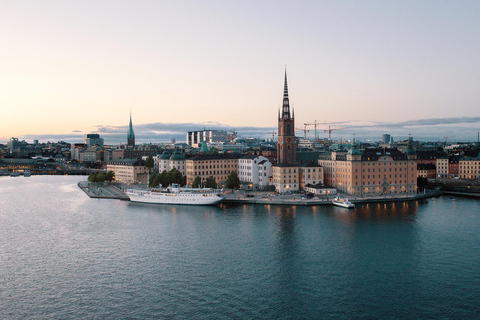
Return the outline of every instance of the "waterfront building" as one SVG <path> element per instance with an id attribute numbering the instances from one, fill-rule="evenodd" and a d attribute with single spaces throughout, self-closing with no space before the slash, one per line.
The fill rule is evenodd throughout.
<path id="1" fill-rule="evenodd" d="M 81 161 L 79 160 L 84 157 L 82 155 L 85 150 L 86 150 L 87 146 L 86 144 L 80 143 L 74 143 L 76 144 L 71 144 L 70 152 L 71 154 L 71 160 L 74 160 Z"/>
<path id="2" fill-rule="evenodd" d="M 186 159 L 184 155 L 177 149 L 173 154 L 166 150 L 159 156 L 154 157 L 154 162 L 156 163 L 155 167 L 155 171 L 160 173 L 164 171 L 168 172 L 174 168 L 181 172 L 184 177 L 186 174 Z"/>
<path id="3" fill-rule="evenodd" d="M 130 117 L 129 128 L 127 134 L 127 148 L 131 148 L 134 149 L 135 147 L 135 135 L 133 130 L 131 113 L 130 112 Z"/>
<path id="4" fill-rule="evenodd" d="M 215 154 L 209 155 L 203 154 L 192 157 L 186 160 L 186 177 L 187 185 L 191 186 L 194 180 L 198 175 L 203 181 L 212 176 L 214 177 L 219 187 L 223 187 L 228 177 L 231 172 L 238 172 L 238 159 L 243 155 L 235 154 Z"/>
<path id="5" fill-rule="evenodd" d="M 84 144 L 86 144 L 88 148 L 96 145 L 99 146 L 103 146 L 104 144 L 104 139 L 99 136 L 101 135 L 97 134 L 85 134 L 84 137 Z"/>
<path id="6" fill-rule="evenodd" d="M 435 178 L 436 176 L 436 167 L 434 164 L 428 163 L 427 164 L 423 163 L 417 163 L 417 175 L 418 177 L 429 178 Z"/>
<path id="7" fill-rule="evenodd" d="M 436 158 L 436 178 L 452 178 L 459 177 L 459 162 L 462 157 L 461 155 L 448 155 Z"/>
<path id="8" fill-rule="evenodd" d="M 271 167 L 272 165 L 267 158 L 259 155 L 247 155 L 242 157 L 238 161 L 238 175 L 241 182 L 249 185 L 253 188 L 262 188 L 268 185 L 268 177 L 270 177 L 272 173 Z"/>
<path id="9" fill-rule="evenodd" d="M 332 152 L 329 157 L 328 154 L 319 158 L 319 164 L 323 166 L 325 170 L 325 183 L 336 188 L 345 193 L 357 196 L 387 194 L 392 194 L 413 193 L 417 191 L 417 171 L 416 154 L 412 147 L 410 140 L 406 150 L 402 152 L 395 148 L 368 148 L 362 151 L 358 150 L 355 143 L 347 153 L 341 152 L 342 153 Z"/>
<path id="10" fill-rule="evenodd" d="M 148 178 L 150 171 L 145 165 L 145 161 L 141 159 L 119 159 L 107 162 L 106 171 L 113 171 L 115 175 L 115 180 L 121 182 L 129 184 L 140 183 L 148 183 Z"/>
<path id="11" fill-rule="evenodd" d="M 323 167 L 314 161 L 310 161 L 310 162 L 303 164 L 299 166 L 299 189 L 305 190 L 306 185 L 312 185 L 323 184 Z"/>
<path id="12" fill-rule="evenodd" d="M 480 158 L 478 157 L 465 157 L 459 160 L 459 178 L 462 179 L 470 179 L 468 180 L 476 179 L 480 179 Z"/>
<path id="13" fill-rule="evenodd" d="M 160 173 L 164 171 L 167 171 L 168 173 L 169 169 L 170 171 L 169 160 L 171 156 L 170 152 L 167 150 L 165 150 L 158 158 L 158 172 Z"/>
<path id="14" fill-rule="evenodd" d="M 304 190 L 309 193 L 312 193 L 316 195 L 320 195 L 324 196 L 333 195 L 337 194 L 337 190 L 335 187 L 331 187 L 325 186 L 321 184 L 311 185 L 313 184 L 309 184 L 305 185 Z"/>

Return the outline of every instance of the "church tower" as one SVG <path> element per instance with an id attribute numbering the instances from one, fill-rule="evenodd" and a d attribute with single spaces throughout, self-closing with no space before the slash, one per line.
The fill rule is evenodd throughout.
<path id="1" fill-rule="evenodd" d="M 132 124 L 131 112 L 130 114 L 130 118 L 129 129 L 127 135 L 127 147 L 130 148 L 135 148 L 135 137 Z"/>
<path id="2" fill-rule="evenodd" d="M 284 89 L 282 111 L 283 112 L 279 112 L 278 125 L 278 139 L 277 150 L 278 162 L 288 164 L 294 165 L 296 162 L 296 142 L 295 135 L 294 116 L 293 109 L 291 115 L 290 109 L 288 93 L 287 76 L 286 69 L 285 72 Z"/>

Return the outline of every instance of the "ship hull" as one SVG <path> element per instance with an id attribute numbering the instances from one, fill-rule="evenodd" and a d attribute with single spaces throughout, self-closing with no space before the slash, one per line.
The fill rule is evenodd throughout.
<path id="1" fill-rule="evenodd" d="M 221 202 L 224 198 L 223 196 L 215 193 L 209 194 L 200 194 L 178 193 L 159 193 L 146 191 L 142 192 L 127 191 L 126 193 L 132 202 L 160 204 L 183 205 L 215 205 Z"/>

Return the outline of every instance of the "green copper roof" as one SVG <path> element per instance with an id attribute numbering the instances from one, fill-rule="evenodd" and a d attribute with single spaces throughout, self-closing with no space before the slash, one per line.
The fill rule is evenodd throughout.
<path id="1" fill-rule="evenodd" d="M 185 160 L 185 156 L 182 154 L 177 150 L 178 151 L 175 151 L 173 155 L 170 158 L 170 160 L 181 161 Z"/>
<path id="2" fill-rule="evenodd" d="M 170 154 L 166 149 L 162 154 L 159 159 L 162 160 L 169 160 L 171 155 Z"/>

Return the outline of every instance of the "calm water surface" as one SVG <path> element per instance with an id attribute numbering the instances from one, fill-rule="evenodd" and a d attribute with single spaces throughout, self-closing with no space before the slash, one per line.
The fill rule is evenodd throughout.
<path id="1" fill-rule="evenodd" d="M 209 207 L 172 206 L 137 204 L 124 201 L 89 199 L 75 184 L 86 177 L 34 176 L 28 178 L 0 177 L 0 319 L 156 319 L 160 318 L 191 319 L 302 319 L 405 319 L 420 318 L 471 319 L 480 317 L 480 201 L 462 198 L 441 197 L 424 203 L 414 202 L 359 206 L 354 210 L 332 207 L 258 206 L 249 205 Z"/>

